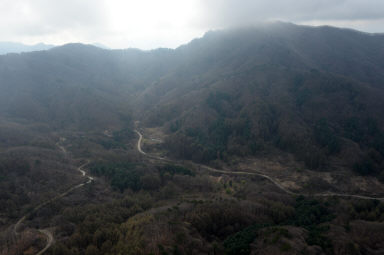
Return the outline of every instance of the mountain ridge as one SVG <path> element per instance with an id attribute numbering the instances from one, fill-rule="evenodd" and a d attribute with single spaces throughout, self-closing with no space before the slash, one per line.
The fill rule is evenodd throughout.
<path id="1" fill-rule="evenodd" d="M 107 50 L 85 44 L 69 44 L 46 51 L 14 55 L 0 56 L 0 77 L 3 91 L 1 103 L 3 114 L 41 121 L 80 127 L 122 127 L 125 120 L 135 118 L 150 126 L 163 126 L 169 133 L 168 148 L 173 155 L 200 161 L 225 160 L 233 154 L 245 156 L 276 148 L 293 154 L 311 168 L 329 167 L 328 160 L 342 160 L 347 168 L 358 167 L 359 161 L 368 162 L 369 169 L 360 171 L 378 173 L 383 161 L 384 151 L 379 141 L 383 140 L 383 115 L 384 53 L 384 36 L 367 34 L 352 30 L 327 27 L 310 27 L 284 23 L 274 23 L 268 25 L 220 31 L 208 32 L 203 36 L 175 49 L 162 49 L 143 51 L 137 49 Z M 180 146 L 187 146 L 190 151 L 182 155 Z M 371 123 L 373 131 L 366 128 L 366 123 Z M 348 162 L 352 154 L 356 160 Z M 66 105 L 72 105 L 69 113 Z"/>
<path id="2" fill-rule="evenodd" d="M 56 46 L 53 45 L 41 43 L 40 43 L 32 45 L 28 45 L 20 43 L 14 42 L 0 42 L 0 55 L 2 55 L 12 53 L 17 53 L 28 52 L 37 51 L 48 50 Z"/>
<path id="3" fill-rule="evenodd" d="M 267 254 L 353 254 L 378 253 L 382 251 L 384 208 L 382 203 L 384 191 L 384 79 L 382 73 L 384 68 L 382 37 L 336 28 L 314 28 L 281 23 L 257 27 L 211 32 L 179 48 L 142 51 L 137 49 L 107 50 L 90 45 L 70 44 L 44 51 L 0 56 L 0 218 L 0 254 L 42 253 L 63 254 L 253 254 L 261 251 Z"/>

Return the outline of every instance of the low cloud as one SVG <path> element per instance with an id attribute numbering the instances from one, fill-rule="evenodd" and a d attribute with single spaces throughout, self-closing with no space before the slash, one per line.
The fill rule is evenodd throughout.
<path id="1" fill-rule="evenodd" d="M 201 26 L 222 27 L 248 25 L 262 21 L 279 20 L 300 23 L 304 23 L 314 21 L 320 22 L 321 20 L 325 24 L 335 21 L 359 21 L 380 20 L 384 18 L 384 1 L 378 0 L 340 0 L 336 1 L 332 0 L 267 0 L 215 0 L 205 1 L 201 0 L 200 2 L 203 13 L 202 19 L 200 23 Z"/>
<path id="2" fill-rule="evenodd" d="M 85 37 L 96 29 L 98 30 L 103 29 L 106 18 L 103 12 L 103 1 L 93 0 L 67 0 L 63 1 L 41 0 L 26 1 L 24 0 L 2 0 L 0 3 L 0 29 L 2 32 L 0 36 L 0 40 L 16 40 L 20 38 L 31 38 L 36 37 L 60 35 L 62 36 L 75 37 L 71 34 L 81 34 Z"/>
<path id="3" fill-rule="evenodd" d="M 380 0 L 237 0 L 171 0 L 105 0 L 67 0 L 63 1 L 43 0 L 0 0 L 0 41 L 15 41 L 27 43 L 43 42 L 53 44 L 61 44 L 69 42 L 101 43 L 114 48 L 135 47 L 147 49 L 159 47 L 175 47 L 203 34 L 206 30 L 229 27 L 250 25 L 265 21 L 279 20 L 302 24 L 317 25 L 331 25 L 354 28 L 370 32 L 384 32 L 384 1 Z"/>

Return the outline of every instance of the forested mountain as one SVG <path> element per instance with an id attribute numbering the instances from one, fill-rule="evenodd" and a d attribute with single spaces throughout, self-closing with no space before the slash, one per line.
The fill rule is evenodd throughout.
<path id="1" fill-rule="evenodd" d="M 57 126 L 73 126 L 80 128 L 116 126 L 120 125 L 122 121 L 129 119 L 130 111 L 128 105 L 133 92 L 137 91 L 143 84 L 159 77 L 160 68 L 151 71 L 152 66 L 159 66 L 156 60 L 151 63 L 152 54 L 134 50 L 130 50 L 115 52 L 104 50 L 90 45 L 70 44 L 47 51 L 19 54 L 13 54 L 0 57 L 0 78 L 1 88 L 3 92 L 0 96 L 1 112 L 9 117 L 29 119 L 27 120 L 48 122 Z"/>
<path id="2" fill-rule="evenodd" d="M 208 32 L 203 36 L 175 49 L 162 49 L 143 51 L 137 49 L 109 50 L 82 44 L 70 44 L 43 51 L 0 56 L 0 218 L 0 254 L 37 254 L 70 255 L 97 254 L 282 254 L 378 254 L 383 251 L 384 207 L 384 171 L 384 35 L 330 27 L 312 27 L 281 23 L 271 23 L 252 27 Z"/>
<path id="3" fill-rule="evenodd" d="M 277 148 L 294 154 L 297 159 L 304 161 L 309 169 L 326 168 L 336 160 L 363 173 L 379 172 L 383 167 L 383 132 L 384 36 L 328 27 L 305 27 L 282 23 L 277 23 L 272 25 L 236 30 L 209 32 L 205 36 L 175 50 L 175 54 L 184 61 L 167 76 L 151 85 L 139 99 L 148 124 L 157 125 L 167 125 L 172 134 L 168 142 L 169 148 L 174 155 L 205 162 L 216 158 L 225 159 L 234 154 L 246 155 L 270 152 Z"/>
<path id="4" fill-rule="evenodd" d="M 314 169 L 328 167 L 332 158 L 363 173 L 379 172 L 383 165 L 384 63 L 384 36 L 330 27 L 309 27 L 283 23 L 275 23 L 248 28 L 209 32 L 204 36 L 174 50 L 160 49 L 147 52 L 133 49 L 110 51 L 88 45 L 70 44 L 47 51 L 0 57 L 1 111 L 8 116 L 55 123 L 55 125 L 72 125 L 83 128 L 121 126 L 124 121 L 131 119 L 131 112 L 148 126 L 166 126 L 170 134 L 167 143 L 172 155 L 204 162 L 216 159 L 227 159 L 232 155 L 254 155 L 260 153 L 277 153 L 276 149 L 292 153 L 309 167 Z"/>

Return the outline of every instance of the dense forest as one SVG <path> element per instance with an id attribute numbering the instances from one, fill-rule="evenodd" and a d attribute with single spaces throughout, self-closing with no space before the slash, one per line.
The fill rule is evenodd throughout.
<path id="1" fill-rule="evenodd" d="M 0 243 L 0 255 L 35 254 L 44 249 L 52 235 L 52 242 L 44 253 L 54 255 L 153 254 L 381 254 L 384 248 L 384 186 L 384 36 L 330 27 L 310 27 L 278 22 L 253 27 L 213 31 L 178 48 L 143 51 L 135 49 L 107 50 L 90 45 L 70 44 L 45 51 L 0 55 Z"/>
<path id="2" fill-rule="evenodd" d="M 340 160 L 343 166 L 364 175 L 368 174 L 381 175 L 384 154 L 383 101 L 384 63 L 383 36 L 366 34 L 357 31 L 327 27 L 314 28 L 284 23 L 274 23 L 259 27 L 209 32 L 202 37 L 174 50 L 163 49 L 143 51 L 133 49 L 123 50 L 105 50 L 90 45 L 72 44 L 54 48 L 48 51 L 0 56 L 1 107 L 2 115 L 47 123 L 59 128 L 91 129 L 95 127 L 102 129 L 128 127 L 133 118 L 143 121 L 146 126 L 166 126 L 170 135 L 167 144 L 172 156 L 206 163 L 216 159 L 226 160 L 233 155 L 243 156 L 283 152 L 290 153 L 312 169 L 331 169 L 334 157 Z"/>

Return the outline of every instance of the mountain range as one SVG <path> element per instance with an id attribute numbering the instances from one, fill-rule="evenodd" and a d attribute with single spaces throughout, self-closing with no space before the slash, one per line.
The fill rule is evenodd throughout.
<path id="1" fill-rule="evenodd" d="M 143 51 L 135 49 L 117 50 L 107 50 L 88 45 L 70 44 L 44 51 L 15 55 L 0 56 L 0 111 L 2 116 L 48 123 L 58 128 L 103 129 L 107 128 L 118 129 L 135 119 L 147 126 L 163 127 L 169 135 L 165 143 L 172 156 L 202 162 L 209 162 L 213 160 L 229 160 L 233 155 L 241 156 L 289 153 L 311 169 L 331 169 L 338 166 L 353 169 L 362 174 L 380 174 L 384 160 L 384 90 L 384 35 L 369 34 L 347 29 L 299 26 L 287 23 L 274 23 L 239 29 L 208 32 L 203 36 L 175 49 L 162 49 Z"/>
<path id="2" fill-rule="evenodd" d="M 381 254 L 384 248 L 384 69 L 384 35 L 363 33 L 358 31 L 325 26 L 313 27 L 277 22 L 250 27 L 212 31 L 178 48 L 146 51 L 135 49 L 111 50 L 89 45 L 74 43 L 40 51 L 0 55 L 0 255 L 43 254 L 295 254 Z"/>
<path id="3" fill-rule="evenodd" d="M 48 50 L 54 47 L 56 46 L 52 45 L 41 43 L 33 45 L 26 45 L 21 43 L 11 42 L 0 42 L 0 55 L 11 53 L 19 53 L 26 52 L 37 51 Z"/>

